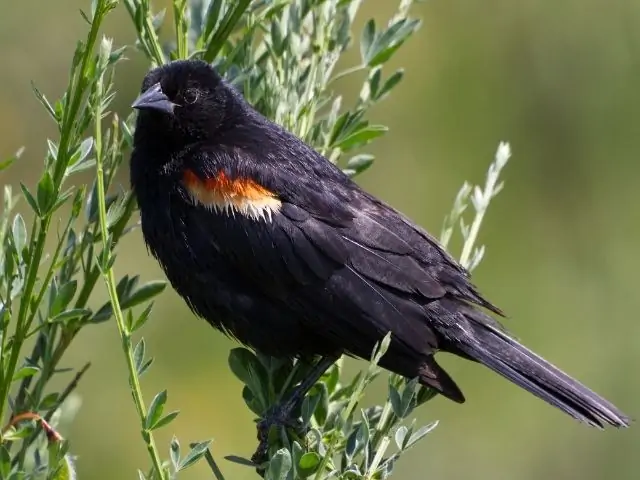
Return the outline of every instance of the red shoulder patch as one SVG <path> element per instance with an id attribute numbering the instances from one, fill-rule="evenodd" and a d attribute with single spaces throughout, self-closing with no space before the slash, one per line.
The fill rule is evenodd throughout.
<path id="1" fill-rule="evenodd" d="M 214 176 L 206 179 L 200 179 L 192 170 L 186 169 L 183 175 L 183 181 L 184 185 L 195 201 L 211 209 L 229 214 L 238 213 L 254 219 L 271 219 L 272 214 L 279 210 L 281 203 L 277 198 L 276 194 L 270 191 L 250 178 L 229 178 L 224 172 L 220 172 Z"/>

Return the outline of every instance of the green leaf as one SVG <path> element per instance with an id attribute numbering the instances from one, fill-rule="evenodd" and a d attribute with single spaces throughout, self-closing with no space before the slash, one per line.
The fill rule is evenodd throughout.
<path id="1" fill-rule="evenodd" d="M 386 80 L 383 85 L 377 93 L 374 100 L 380 100 L 384 98 L 396 85 L 400 83 L 404 76 L 404 70 L 399 69 Z"/>
<path id="2" fill-rule="evenodd" d="M 29 191 L 26 186 L 22 183 L 20 183 L 20 186 L 24 196 L 27 201 L 27 202 L 35 213 L 39 216 L 40 216 L 40 210 L 37 202 L 33 196 Z"/>
<path id="3" fill-rule="evenodd" d="M 57 122 L 59 120 L 59 116 L 56 114 L 55 110 L 44 94 L 39 91 L 32 81 L 32 88 L 37 98 L 44 107 L 49 114 L 53 120 Z"/>
<path id="4" fill-rule="evenodd" d="M 174 471 L 178 471 L 180 460 L 180 444 L 177 438 L 173 435 L 170 445 L 170 458 Z"/>
<path id="5" fill-rule="evenodd" d="M 230 368 L 236 377 L 249 387 L 251 391 L 263 409 L 267 407 L 263 390 L 263 384 L 267 382 L 267 372 L 252 352 L 244 348 L 235 348 L 230 352 L 228 361 Z"/>
<path id="6" fill-rule="evenodd" d="M 369 125 L 352 133 L 339 141 L 339 142 L 336 146 L 344 150 L 348 150 L 357 147 L 362 146 L 383 135 L 388 131 L 388 127 L 381 125 Z"/>
<path id="7" fill-rule="evenodd" d="M 368 82 L 363 85 L 368 85 L 370 97 L 375 100 L 378 96 L 379 87 L 381 78 L 381 68 L 375 68 L 370 75 Z M 369 99 L 366 97 L 362 99 L 365 101 Z"/>
<path id="8" fill-rule="evenodd" d="M 361 173 L 367 169 L 372 165 L 375 158 L 372 154 L 359 154 L 349 159 L 344 171 L 347 175 L 352 176 Z"/>
<path id="9" fill-rule="evenodd" d="M 406 441 L 405 450 L 416 444 L 417 442 L 428 434 L 438 426 L 438 420 L 427 425 L 422 427 L 417 431 L 411 435 L 407 442 Z"/>
<path id="10" fill-rule="evenodd" d="M 416 401 L 417 407 L 427 402 L 433 398 L 438 394 L 437 390 L 433 389 L 434 388 L 426 387 L 421 385 L 418 389 L 416 396 Z"/>
<path id="11" fill-rule="evenodd" d="M 200 442 L 196 444 L 192 447 L 190 451 L 181 461 L 179 465 L 178 471 L 182 471 L 196 463 L 199 459 L 203 457 L 207 451 L 212 440 L 207 440 L 209 441 Z"/>
<path id="12" fill-rule="evenodd" d="M 269 462 L 269 465 L 265 476 L 265 480 L 286 480 L 292 466 L 290 452 L 283 448 L 278 450 Z"/>
<path id="13" fill-rule="evenodd" d="M 24 147 L 21 147 L 15 154 L 3 160 L 0 160 L 0 171 L 4 170 L 8 168 L 16 161 L 21 157 L 24 151 Z"/>
<path id="14" fill-rule="evenodd" d="M 224 457 L 225 459 L 226 460 L 239 465 L 255 468 L 256 466 L 257 465 L 250 460 L 234 455 L 229 455 Z"/>
<path id="15" fill-rule="evenodd" d="M 34 433 L 35 429 L 33 424 L 27 424 L 25 423 L 17 429 L 10 427 L 7 431 L 3 433 L 2 437 L 5 442 L 22 440 L 29 437 Z M 0 479 L 5 478 L 0 475 Z"/>
<path id="16" fill-rule="evenodd" d="M 15 161 L 15 157 L 10 157 L 3 160 L 0 160 L 0 171 L 4 170 L 11 166 Z"/>
<path id="17" fill-rule="evenodd" d="M 126 194 L 117 197 L 117 198 L 109 207 L 106 218 L 107 224 L 107 229 L 113 227 L 122 217 L 126 209 L 126 205 L 128 201 L 128 197 Z"/>
<path id="18" fill-rule="evenodd" d="M 69 187 L 66 191 L 59 195 L 54 204 L 52 207 L 52 211 L 53 211 L 57 210 L 60 206 L 64 204 L 68 198 L 72 195 L 74 191 L 74 187 Z"/>
<path id="19" fill-rule="evenodd" d="M 54 203 L 54 187 L 53 180 L 48 170 L 46 170 L 37 185 L 37 204 L 42 216 L 46 214 Z"/>
<path id="20" fill-rule="evenodd" d="M 294 440 L 291 445 L 292 462 L 295 468 L 294 467 L 293 477 L 296 478 L 300 476 L 299 467 L 300 461 L 305 452 L 303 451 L 302 447 L 298 441 Z"/>
<path id="21" fill-rule="evenodd" d="M 389 387 L 389 400 L 392 406 L 392 409 L 395 415 L 399 418 L 403 418 L 402 413 L 403 413 L 402 406 L 402 399 L 400 394 L 395 386 L 390 384 Z"/>
<path id="22" fill-rule="evenodd" d="M 203 55 L 203 59 L 208 62 L 212 62 L 216 58 L 231 34 L 234 28 L 250 5 L 252 0 L 238 0 L 237 2 L 231 3 L 224 16 L 218 24 L 216 29 L 212 36 L 207 39 L 205 51 Z"/>
<path id="23" fill-rule="evenodd" d="M 72 321 L 89 315 L 92 313 L 90 309 L 78 308 L 80 309 L 72 309 L 62 312 L 51 318 L 50 323 L 68 323 Z"/>
<path id="24" fill-rule="evenodd" d="M 32 376 L 36 374 L 40 371 L 40 368 L 35 366 L 23 366 L 17 371 L 15 373 L 13 377 L 13 381 L 19 380 L 28 377 Z"/>
<path id="25" fill-rule="evenodd" d="M 82 163 L 87 157 L 91 151 L 93 147 L 93 137 L 89 137 L 82 141 L 80 145 L 71 157 L 68 168 L 78 163 Z"/>
<path id="26" fill-rule="evenodd" d="M 323 383 L 317 383 L 314 387 L 314 389 L 319 389 L 319 393 L 316 395 L 319 399 L 318 405 L 314 413 L 315 418 L 318 424 L 322 425 L 326 422 L 329 410 L 329 397 L 326 385 Z"/>
<path id="27" fill-rule="evenodd" d="M 5 479 L 10 478 L 11 466 L 11 456 L 6 448 L 3 443 L 0 447 L 0 478 Z M 4 433 L 3 434 L 3 440 L 5 440 Z"/>
<path id="28" fill-rule="evenodd" d="M 169 413 L 158 420 L 151 428 L 151 430 L 155 430 L 167 425 L 171 422 L 178 416 L 179 412 L 180 411 L 176 410 Z"/>
<path id="29" fill-rule="evenodd" d="M 75 466 L 72 459 L 71 455 L 65 454 L 61 463 L 61 468 L 51 477 L 51 480 L 73 480 L 77 479 Z"/>
<path id="30" fill-rule="evenodd" d="M 139 280 L 139 275 L 135 275 L 134 277 L 129 277 L 129 275 L 124 275 L 120 280 L 116 286 L 116 292 L 118 298 L 121 302 L 129 296 L 137 285 Z"/>
<path id="31" fill-rule="evenodd" d="M 400 426 L 399 426 L 395 433 L 394 437 L 397 447 L 401 450 L 404 448 L 405 444 L 405 439 L 407 435 L 408 429 L 406 426 L 402 425 Z"/>
<path id="32" fill-rule="evenodd" d="M 302 420 L 305 425 L 308 425 L 317 408 L 319 404 L 321 399 L 320 395 L 309 395 L 304 398 L 302 403 L 301 410 L 301 414 Z"/>
<path id="33" fill-rule="evenodd" d="M 121 309 L 126 309 L 131 308 L 156 296 L 162 292 L 166 286 L 166 282 L 157 280 L 146 283 L 137 289 L 133 293 L 123 300 L 121 302 Z"/>
<path id="34" fill-rule="evenodd" d="M 260 416 L 264 413 L 265 407 L 262 402 L 258 401 L 258 397 L 255 396 L 249 386 L 245 385 L 242 391 L 242 395 L 243 399 L 250 410 L 256 415 Z"/>
<path id="35" fill-rule="evenodd" d="M 360 43 L 360 52 L 363 65 L 364 64 L 368 64 L 370 59 L 371 51 L 372 46 L 375 39 L 375 23 L 374 19 L 370 19 L 366 24 L 362 32 Z"/>
<path id="36" fill-rule="evenodd" d="M 20 214 L 16 214 L 12 226 L 12 231 L 13 241 L 18 257 L 22 259 L 22 253 L 25 246 L 27 242 L 27 232 L 26 225 L 23 218 Z"/>
<path id="37" fill-rule="evenodd" d="M 406 18 L 398 21 L 390 27 L 376 39 L 376 44 L 372 49 L 374 51 L 367 63 L 371 68 L 387 62 L 391 57 L 401 46 L 407 38 L 415 32 L 420 25 L 420 20 L 414 19 L 407 19 Z"/>
<path id="38" fill-rule="evenodd" d="M 143 375 L 151 365 L 153 363 L 154 359 L 155 358 L 151 357 L 149 359 L 142 364 L 139 370 L 138 374 L 141 378 Z"/>
<path id="39" fill-rule="evenodd" d="M 271 22 L 270 34 L 273 51 L 274 51 L 277 57 L 281 57 L 285 47 L 285 43 L 282 35 L 282 31 L 279 23 L 275 21 Z"/>
<path id="40" fill-rule="evenodd" d="M 133 135 L 130 128 L 126 121 L 122 121 L 120 124 L 121 129 L 123 138 L 127 147 L 131 148 L 133 144 Z M 211 2 L 214 3 L 216 2 Z"/>
<path id="41" fill-rule="evenodd" d="M 298 469 L 302 476 L 309 476 L 313 474 L 317 471 L 321 461 L 321 457 L 315 452 L 306 452 L 301 458 L 298 464 Z"/>
<path id="42" fill-rule="evenodd" d="M 93 168 L 96 164 L 95 159 L 90 158 L 83 161 L 75 163 L 74 165 L 67 168 L 66 173 L 67 176 L 81 172 Z"/>
<path id="43" fill-rule="evenodd" d="M 341 137 L 342 133 L 345 131 L 351 117 L 351 112 L 345 112 L 340 115 L 334 124 L 329 139 L 329 144 L 333 146 L 337 140 L 337 139 Z"/>
<path id="44" fill-rule="evenodd" d="M 345 446 L 345 453 L 349 462 L 350 463 L 353 458 L 360 453 L 365 446 L 369 443 L 370 434 L 368 425 L 366 421 L 362 421 L 357 430 L 354 430 L 350 435 Z M 362 418 L 367 418 L 364 414 Z"/>
<path id="45" fill-rule="evenodd" d="M 69 304 L 73 298 L 76 292 L 77 288 L 77 280 L 71 280 L 63 285 L 58 289 L 57 294 L 51 305 L 49 313 L 50 317 L 54 317 L 62 312 Z"/>
<path id="46" fill-rule="evenodd" d="M 415 404 L 414 400 L 416 387 L 418 383 L 416 378 L 415 378 L 406 383 L 402 393 L 401 403 L 402 415 L 400 418 L 404 418 L 408 416 L 413 410 Z"/>
<path id="47" fill-rule="evenodd" d="M 40 402 L 38 406 L 39 410 L 48 410 L 54 407 L 58 402 L 59 398 L 59 394 L 55 392 L 52 392 L 44 397 Z"/>
<path id="48" fill-rule="evenodd" d="M 58 146 L 56 143 L 49 139 L 47 139 L 48 153 L 51 158 L 52 162 L 53 161 L 57 160 L 58 156 Z"/>
<path id="49" fill-rule="evenodd" d="M 161 418 L 167 399 L 167 390 L 165 389 L 157 394 L 153 399 L 149 408 L 149 410 L 145 419 L 145 428 L 151 431 Z"/>
<path id="50" fill-rule="evenodd" d="M 94 315 L 90 322 L 95 323 L 101 323 L 106 321 L 110 319 L 113 314 L 113 310 L 110 302 L 106 302 L 106 303 L 102 305 Z"/>
<path id="51" fill-rule="evenodd" d="M 144 359 L 144 355 L 146 348 L 146 344 L 143 337 L 136 345 L 133 350 L 133 362 L 135 366 L 137 371 L 139 371 L 141 366 Z"/>
<path id="52" fill-rule="evenodd" d="M 138 317 L 134 323 L 130 327 L 130 333 L 134 332 L 140 328 L 145 324 L 149 317 L 153 306 L 153 302 L 150 302 L 144 310 Z"/>
<path id="53" fill-rule="evenodd" d="M 203 36 L 206 40 L 214 30 L 218 22 L 219 17 L 221 9 L 223 2 L 219 1 L 210 1 L 208 7 L 205 18 L 206 18 L 206 22 L 203 34 Z"/>
<path id="54" fill-rule="evenodd" d="M 139 375 L 145 355 L 146 346 L 144 338 L 141 338 L 139 342 L 136 345 L 134 349 L 133 356 L 134 364 Z"/>
<path id="55" fill-rule="evenodd" d="M 339 363 L 333 365 L 333 366 L 329 368 L 328 372 L 325 372 L 326 379 L 324 381 L 328 392 L 330 396 L 335 392 L 337 387 L 340 379 L 340 372 Z"/>

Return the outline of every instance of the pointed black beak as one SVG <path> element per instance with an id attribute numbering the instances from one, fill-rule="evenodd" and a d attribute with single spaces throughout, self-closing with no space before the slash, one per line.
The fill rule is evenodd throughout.
<path id="1" fill-rule="evenodd" d="M 169 114 L 173 114 L 173 111 L 176 104 L 172 103 L 162 90 L 161 84 L 158 82 L 141 94 L 132 104 L 132 108 L 140 110 L 143 109 L 150 109 L 164 112 Z"/>

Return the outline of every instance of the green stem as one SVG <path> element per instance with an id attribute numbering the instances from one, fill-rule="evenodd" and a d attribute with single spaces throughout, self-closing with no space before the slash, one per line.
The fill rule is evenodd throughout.
<path id="1" fill-rule="evenodd" d="M 7 398 L 15 371 L 21 352 L 25 337 L 29 329 L 30 325 L 25 325 L 30 302 L 37 278 L 38 268 L 44 249 L 45 243 L 50 217 L 47 216 L 40 221 L 40 226 L 35 245 L 27 269 L 28 273 L 27 280 L 20 304 L 17 323 L 9 360 L 7 368 L 5 371 L 5 380 L 0 387 L 0 420 L 4 418 L 5 411 L 5 407 L 8 403 Z"/>
<path id="2" fill-rule="evenodd" d="M 218 28 L 209 42 L 203 55 L 203 59 L 208 62 L 213 62 L 224 45 L 225 42 L 240 19 L 251 3 L 251 0 L 238 0 L 235 6 L 230 8 L 220 23 Z"/>
<path id="3" fill-rule="evenodd" d="M 358 65 L 351 67 L 344 70 L 339 73 L 335 76 L 328 82 L 327 87 L 331 86 L 333 83 L 342 78 L 357 72 L 365 70 L 368 67 L 365 65 Z"/>
<path id="4" fill-rule="evenodd" d="M 205 453 L 204 457 L 212 472 L 216 480 L 226 480 L 222 472 L 216 463 L 209 448 Z"/>
<path id="5" fill-rule="evenodd" d="M 135 406 L 139 416 L 141 425 L 141 432 L 154 468 L 161 480 L 165 478 L 161 460 L 151 431 L 145 427 L 147 413 L 133 355 L 131 335 L 125 323 L 125 319 L 120 305 L 116 288 L 116 281 L 112 266 L 108 266 L 102 273 L 106 284 L 115 317 L 128 370 L 131 391 Z M 98 208 L 101 238 L 104 251 L 111 253 L 110 239 L 106 216 L 106 198 L 104 180 L 101 121 L 103 111 L 98 105 L 95 117 L 95 146 L 97 170 L 97 180 Z M 97 89 L 101 89 L 100 83 Z"/>
<path id="6" fill-rule="evenodd" d="M 188 56 L 188 31 L 187 22 L 185 18 L 187 2 L 187 0 L 173 0 L 174 22 L 176 41 L 177 56 L 181 59 L 186 59 Z"/>
<path id="7" fill-rule="evenodd" d="M 8 403 L 7 398 L 25 337 L 30 328 L 33 317 L 27 318 L 33 294 L 51 220 L 52 212 L 46 212 L 39 222 L 36 241 L 31 251 L 30 260 L 27 269 L 27 279 L 22 295 L 10 357 L 6 368 L 4 381 L 0 387 L 0 421 L 4 418 L 5 408 Z M 67 102 L 65 106 L 60 144 L 53 174 L 54 192 L 58 196 L 69 157 L 69 147 L 74 129 L 75 121 L 87 87 L 86 74 L 101 24 L 107 9 L 108 0 L 101 0 L 96 7 L 95 14 L 88 36 L 83 55 L 80 72 L 76 77 L 75 88 L 73 81 L 67 92 L 67 97 L 72 100 Z M 36 235 L 35 228 L 31 234 Z"/>
<path id="8" fill-rule="evenodd" d="M 100 28 L 105 15 L 108 11 L 107 6 L 109 0 L 99 0 L 84 49 L 81 67 L 76 82 L 75 89 L 72 81 L 69 87 L 68 96 L 71 100 L 66 102 L 63 120 L 64 124 L 62 129 L 61 138 L 58 151 L 58 157 L 54 170 L 53 179 L 56 191 L 56 193 L 59 189 L 70 157 L 69 146 L 74 131 L 75 121 L 82 102 L 85 97 L 85 91 L 88 86 L 88 71 L 93 52 Z M 59 161 L 61 156 L 66 161 Z"/>
<path id="9" fill-rule="evenodd" d="M 153 66 L 158 66 L 165 63 L 165 57 L 158 37 L 153 25 L 150 5 L 148 0 L 138 0 L 138 2 L 125 1 L 125 6 L 134 25 L 137 25 L 137 9 L 142 9 L 144 16 L 144 20 L 141 31 L 136 28 L 137 36 L 146 54 Z"/>

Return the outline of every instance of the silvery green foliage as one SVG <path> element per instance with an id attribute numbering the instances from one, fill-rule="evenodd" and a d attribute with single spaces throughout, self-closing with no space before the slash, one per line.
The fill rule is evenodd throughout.
<path id="1" fill-rule="evenodd" d="M 455 228 L 458 222 L 463 241 L 463 246 L 459 262 L 470 271 L 474 270 L 484 257 L 485 245 L 476 246 L 477 237 L 486 212 L 492 199 L 499 194 L 505 184 L 498 181 L 501 171 L 506 165 L 511 156 L 510 144 L 500 141 L 494 160 L 490 165 L 487 172 L 484 189 L 477 185 L 473 187 L 466 181 L 456 196 L 451 213 L 445 219 L 441 235 L 441 242 L 443 246 L 447 246 Z M 462 217 L 468 205 L 470 199 L 476 215 L 471 224 L 467 225 Z"/>
<path id="2" fill-rule="evenodd" d="M 130 223 L 136 206 L 131 194 L 112 187 L 114 177 L 132 141 L 132 115 L 123 121 L 108 111 L 115 94 L 113 87 L 114 66 L 123 58 L 124 48 L 114 48 L 112 40 L 99 37 L 104 18 L 122 2 L 130 16 L 137 46 L 154 66 L 179 58 L 201 58 L 214 64 L 262 113 L 297 134 L 353 176 L 369 168 L 375 157 L 361 149 L 387 132 L 385 125 L 371 124 L 366 116 L 371 106 L 385 99 L 403 79 L 403 69 L 388 71 L 385 65 L 421 25 L 408 14 L 414 0 L 400 0 L 395 15 L 382 25 L 368 19 L 359 32 L 352 26 L 363 0 L 172 0 L 171 26 L 149 0 L 92 0 L 82 15 L 88 26 L 87 39 L 79 43 L 71 60 L 69 83 L 63 95 L 53 103 L 36 88 L 34 93 L 57 126 L 59 135 L 49 140 L 40 179 L 35 186 L 20 185 L 20 193 L 5 185 L 0 223 L 0 387 L 0 478 L 16 478 L 19 470 L 27 473 L 27 478 L 75 479 L 75 468 L 68 444 L 55 430 L 59 422 L 69 422 L 76 408 L 72 392 L 88 367 L 78 370 L 63 391 L 50 391 L 49 381 L 62 372 L 60 360 L 81 329 L 115 318 L 122 342 L 132 393 L 151 467 L 137 471 L 140 479 L 177 478 L 180 472 L 204 458 L 216 479 L 224 478 L 209 449 L 210 441 L 191 443 L 186 450 L 175 437 L 167 448 L 157 448 L 153 433 L 176 419 L 178 411 L 167 411 L 168 393 L 163 389 L 146 404 L 139 380 L 153 363 L 143 338 L 133 339 L 151 316 L 151 299 L 164 289 L 164 282 L 153 281 L 141 285 L 138 276 L 115 278 L 117 242 L 136 226 Z M 410 419 L 415 409 L 433 397 L 434 392 L 396 375 L 388 375 L 388 394 L 384 404 L 364 409 L 358 406 L 366 388 L 381 372 L 376 365 L 388 346 L 388 336 L 373 353 L 370 366 L 348 382 L 342 373 L 342 360 L 338 361 L 311 390 L 299 412 L 307 432 L 302 438 L 296 432 L 271 430 L 269 462 L 263 466 L 265 479 L 374 479 L 389 477 L 401 455 L 429 433 L 437 423 L 420 426 Z M 232 350 L 228 361 L 233 372 L 244 384 L 243 401 L 259 417 L 286 395 L 307 372 L 309 365 L 275 359 L 240 348 Z M 502 146 L 489 172 L 484 190 L 463 185 L 442 235 L 448 241 L 470 198 L 477 213 L 470 227 L 460 222 L 464 240 L 463 261 L 471 269 L 481 260 L 483 249 L 473 247 L 489 202 L 502 187 L 496 180 L 509 155 L 508 146 Z M 340 79 L 349 76 L 361 82 L 358 97 L 347 105 L 338 91 Z M 87 301 L 102 277 L 111 300 L 92 310 Z M 74 175 L 93 168 L 97 176 L 87 188 L 71 186 Z M 349 49 L 357 49 L 359 61 L 347 68 L 339 67 L 341 56 Z M 20 195 L 28 207 L 33 220 L 13 212 Z M 21 153 L 0 162 L 0 172 L 19 159 Z M 22 348 L 28 339 L 36 340 L 30 353 Z M 53 251 L 44 252 L 49 239 L 53 241 Z M 146 305 L 134 315 L 131 307 Z M 231 459 L 248 464 L 240 456 Z"/>
<path id="3" fill-rule="evenodd" d="M 83 16 L 89 25 L 86 39 L 78 43 L 71 59 L 70 80 L 65 92 L 57 101 L 51 101 L 34 87 L 35 94 L 59 130 L 56 138 L 46 140 L 46 152 L 39 180 L 35 186 L 20 185 L 18 190 L 5 184 L 3 209 L 0 215 L 0 397 L 0 417 L 2 424 L 0 452 L 0 478 L 16 478 L 21 471 L 28 478 L 75 478 L 75 469 L 68 443 L 55 431 L 60 422 L 69 423 L 78 405 L 71 394 L 89 365 L 67 378 L 68 386 L 61 390 L 50 388 L 50 381 L 69 370 L 61 368 L 62 357 L 81 330 L 112 318 L 112 307 L 109 302 L 95 309 L 89 306 L 88 301 L 105 267 L 104 258 L 115 259 L 98 244 L 102 228 L 98 220 L 98 206 L 95 181 L 87 187 L 75 185 L 78 173 L 94 168 L 98 151 L 105 159 L 102 181 L 107 187 L 111 184 L 130 139 L 128 124 L 116 118 L 98 142 L 94 136 L 85 137 L 86 131 L 97 120 L 96 112 L 105 113 L 113 97 L 112 82 L 113 67 L 122 57 L 123 49 L 113 49 L 109 40 L 100 39 L 99 30 L 103 20 L 118 4 L 113 0 L 94 1 Z M 135 207 L 131 194 L 119 192 L 104 199 L 109 212 L 107 226 L 111 250 L 130 229 L 128 224 Z M 120 300 L 131 316 L 130 308 L 146 302 L 161 291 L 164 285 L 156 282 L 141 285 L 138 278 L 124 276 L 117 284 Z M 25 202 L 25 215 L 13 212 L 17 201 Z M 19 155 L 0 163 L 0 169 L 7 168 L 18 159 Z"/>

